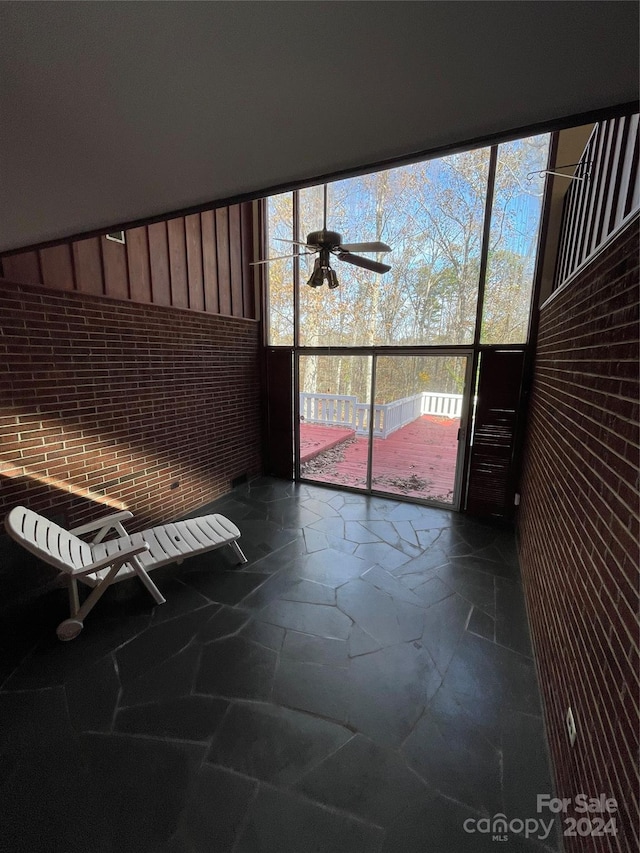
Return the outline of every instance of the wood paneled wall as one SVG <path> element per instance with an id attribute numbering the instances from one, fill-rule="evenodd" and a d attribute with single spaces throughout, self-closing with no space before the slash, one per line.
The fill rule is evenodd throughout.
<path id="1" fill-rule="evenodd" d="M 30 284 L 39 284 L 59 290 L 106 296 L 138 303 L 168 306 L 250 319 L 257 318 L 252 266 L 253 228 L 252 203 L 244 203 L 131 229 L 125 232 L 125 245 L 101 236 L 71 242 L 53 247 L 3 256 L 1 273 L 11 281 Z"/>

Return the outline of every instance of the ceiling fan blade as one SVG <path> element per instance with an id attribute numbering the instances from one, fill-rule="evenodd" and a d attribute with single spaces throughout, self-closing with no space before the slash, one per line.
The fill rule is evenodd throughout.
<path id="1" fill-rule="evenodd" d="M 390 266 L 370 259 L 351 254 L 348 252 L 341 251 L 337 253 L 338 259 L 363 268 L 379 273 L 387 273 L 391 268 Z"/>
<path id="2" fill-rule="evenodd" d="M 299 253 L 291 255 L 274 257 L 263 260 L 252 262 L 248 265 L 260 265 L 270 263 L 270 262 L 282 259 L 291 259 L 297 257 L 302 257 L 308 255 L 315 254 L 312 252 L 306 252 L 304 253 Z"/>
<path id="3" fill-rule="evenodd" d="M 342 250 L 350 252 L 352 251 L 357 252 L 367 252 L 384 253 L 392 251 L 388 245 L 382 242 L 375 241 L 373 242 L 368 242 L 344 244 L 339 247 Z"/>
<path id="4" fill-rule="evenodd" d="M 307 247 L 309 245 L 305 242 L 301 241 L 290 240 L 281 238 L 272 238 L 274 241 L 279 242 L 283 242 L 295 245 L 298 245 Z"/>

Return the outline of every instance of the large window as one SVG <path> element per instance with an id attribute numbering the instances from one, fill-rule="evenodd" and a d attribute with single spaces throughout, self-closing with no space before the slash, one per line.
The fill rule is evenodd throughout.
<path id="1" fill-rule="evenodd" d="M 393 248 L 391 253 L 374 258 L 391 264 L 391 272 L 381 275 L 332 259 L 341 286 L 333 290 L 306 287 L 315 257 L 302 255 L 268 264 L 269 344 L 306 347 L 435 346 L 469 345 L 475 342 L 483 248 L 487 259 L 482 312 L 481 343 L 525 343 L 527 334 L 543 182 L 539 173 L 546 168 L 549 138 L 545 135 L 499 145 L 494 153 L 496 163 L 494 184 L 489 188 L 491 149 L 485 148 L 328 184 L 327 228 L 340 233 L 345 243 L 381 240 Z M 314 187 L 269 198 L 267 208 L 269 258 L 297 251 L 291 242 L 323 227 L 323 187 Z M 494 192 L 488 245 L 482 247 L 488 190 Z M 298 281 L 298 341 L 294 341 L 294 282 Z"/>
<path id="2" fill-rule="evenodd" d="M 267 266 L 269 335 L 270 341 L 273 345 L 294 346 L 294 259 L 290 257 L 293 246 L 285 241 L 293 239 L 293 193 L 286 193 L 267 198 L 267 257 L 274 259 Z"/>
<path id="3" fill-rule="evenodd" d="M 536 136 L 500 145 L 498 149 L 488 252 L 481 339 L 482 344 L 512 344 L 526 342 L 544 183 L 543 171 L 548 155 L 548 136 Z"/>

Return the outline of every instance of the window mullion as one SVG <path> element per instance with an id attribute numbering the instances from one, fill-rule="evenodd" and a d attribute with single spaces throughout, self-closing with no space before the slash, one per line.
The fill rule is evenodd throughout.
<path id="1" fill-rule="evenodd" d="M 480 342 L 483 314 L 485 289 L 492 216 L 497 160 L 498 146 L 491 146 L 487 184 L 480 262 L 478 288 L 478 296 L 476 310 L 476 318 L 474 334 L 474 346 L 478 346 Z"/>
<path id="2" fill-rule="evenodd" d="M 293 259 L 293 302 L 294 324 L 294 348 L 300 347 L 299 334 L 299 295 L 300 273 L 300 262 L 299 247 L 294 245 L 293 248 L 295 255 Z M 293 213 L 292 224 L 292 240 L 299 240 L 299 221 L 300 217 L 299 212 L 300 205 L 299 190 L 295 190 L 293 193 L 292 209 Z"/>

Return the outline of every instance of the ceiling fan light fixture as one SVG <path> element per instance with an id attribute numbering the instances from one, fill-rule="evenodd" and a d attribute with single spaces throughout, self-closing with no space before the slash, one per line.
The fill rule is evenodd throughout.
<path id="1" fill-rule="evenodd" d="M 320 257 L 315 259 L 313 271 L 307 283 L 308 286 L 313 287 L 320 287 L 323 285 L 325 272 L 323 268 L 322 262 Z"/>
<path id="2" fill-rule="evenodd" d="M 327 281 L 329 289 L 334 289 L 338 287 L 339 283 L 336 272 L 332 269 L 328 267 L 327 274 Z"/>

